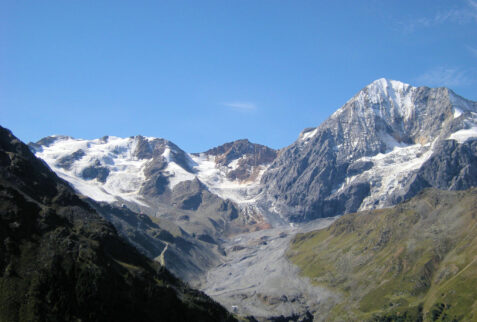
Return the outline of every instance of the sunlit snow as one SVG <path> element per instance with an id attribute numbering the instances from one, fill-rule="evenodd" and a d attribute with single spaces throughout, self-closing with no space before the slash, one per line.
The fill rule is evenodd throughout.
<path id="1" fill-rule="evenodd" d="M 477 126 L 474 126 L 468 129 L 463 129 L 456 132 L 450 135 L 449 139 L 451 139 L 455 140 L 460 143 L 463 143 L 469 139 L 473 138 L 477 138 Z"/>
<path id="2" fill-rule="evenodd" d="M 347 178 L 343 185 L 337 189 L 334 193 L 339 193 L 351 184 L 361 182 L 370 182 L 371 188 L 369 196 L 364 199 L 359 209 L 362 210 L 385 207 L 390 205 L 389 196 L 403 187 L 411 178 L 413 173 L 418 170 L 421 166 L 432 154 L 432 144 L 421 145 L 416 143 L 415 145 L 402 146 L 396 145 L 390 152 L 384 153 L 380 153 L 371 157 L 363 157 L 355 162 L 369 161 L 373 163 L 372 168 L 357 175 Z"/>
<path id="3" fill-rule="evenodd" d="M 100 139 L 90 140 L 75 139 L 69 138 L 60 139 L 48 147 L 44 147 L 36 155 L 46 161 L 51 168 L 61 177 L 68 181 L 82 194 L 98 201 L 114 202 L 119 197 L 123 199 L 143 204 L 137 194 L 144 179 L 143 168 L 147 160 L 140 160 L 132 158 L 131 154 L 134 149 L 136 143 L 134 139 L 128 138 L 108 137 L 107 140 Z M 109 169 L 109 174 L 105 183 L 100 182 L 97 180 L 87 180 L 82 178 L 81 174 L 84 169 L 96 163 L 100 162 L 100 166 Z M 86 154 L 81 158 L 73 162 L 70 169 L 65 169 L 58 166 L 57 163 L 61 158 L 72 154 L 80 149 Z"/>
<path id="4" fill-rule="evenodd" d="M 138 159 L 133 155 L 137 142 L 137 138 L 126 138 L 110 137 L 106 139 L 86 140 L 61 137 L 48 147 L 44 146 L 35 154 L 46 161 L 53 170 L 61 177 L 69 182 L 82 194 L 98 201 L 115 202 L 119 198 L 145 205 L 139 193 L 141 187 L 145 180 L 144 170 L 150 160 L 146 159 L 142 160 Z M 214 193 L 225 199 L 229 199 L 240 204 L 254 202 L 259 192 L 259 181 L 266 167 L 261 166 L 261 170 L 255 181 L 249 182 L 232 181 L 227 178 L 227 171 L 235 170 L 239 165 L 240 158 L 233 161 L 226 167 L 217 165 L 213 156 L 202 155 L 198 156 L 186 155 L 193 172 L 189 172 L 174 161 L 174 154 L 179 153 L 167 146 L 162 155 L 167 162 L 164 172 L 167 176 L 169 181 L 169 186 L 172 190 L 178 183 L 198 178 Z M 109 173 L 104 183 L 96 179 L 88 180 L 82 177 L 83 170 L 95 164 L 108 169 Z M 71 163 L 71 169 L 66 169 L 58 166 L 58 161 L 62 158 L 71 155 L 81 149 L 86 155 Z M 154 138 L 145 138 L 149 141 Z"/>
<path id="5" fill-rule="evenodd" d="M 229 199 L 238 203 L 249 203 L 255 201 L 258 193 L 258 188 L 261 176 L 266 168 L 262 169 L 260 174 L 256 180 L 252 182 L 231 181 L 226 176 L 226 169 L 218 167 L 214 161 L 214 157 L 203 154 L 197 156 L 192 156 L 193 161 L 197 163 L 196 169 L 198 178 L 209 188 L 209 190 L 224 199 Z M 237 164 L 232 164 L 231 170 L 236 168 Z"/>
<path id="6" fill-rule="evenodd" d="M 315 129 L 305 132 L 300 135 L 299 140 L 304 142 L 307 143 L 308 143 L 310 139 L 316 135 L 318 131 L 318 128 L 315 128 Z"/>

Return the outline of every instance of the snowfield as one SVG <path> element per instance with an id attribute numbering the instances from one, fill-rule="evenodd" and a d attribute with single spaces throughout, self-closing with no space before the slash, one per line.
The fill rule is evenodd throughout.
<path id="1" fill-rule="evenodd" d="M 46 161 L 49 166 L 61 177 L 71 183 L 78 192 L 98 201 L 113 202 L 123 199 L 145 205 L 139 191 L 146 179 L 144 171 L 150 159 L 138 159 L 134 154 L 137 142 L 137 138 L 127 138 L 109 137 L 105 139 L 86 140 L 67 137 L 58 137 L 54 143 L 48 146 L 43 146 L 36 151 L 36 156 Z M 262 174 L 266 170 L 266 166 L 261 165 L 259 175 L 252 181 L 243 182 L 236 180 L 232 181 L 227 178 L 227 171 L 237 169 L 239 159 L 235 160 L 227 167 L 217 165 L 214 157 L 203 154 L 198 156 L 187 154 L 192 171 L 185 169 L 175 161 L 173 155 L 178 152 L 167 146 L 162 155 L 167 163 L 164 172 L 169 181 L 169 186 L 171 190 L 179 183 L 197 178 L 207 186 L 209 190 L 224 199 L 229 199 L 239 204 L 249 204 L 255 202 L 260 192 L 259 182 Z M 86 168 L 97 166 L 107 169 L 108 173 L 106 180 L 102 182 L 97 179 L 86 179 L 83 174 Z M 71 167 L 62 167 L 60 161 L 71 156 L 78 151 L 82 151 L 84 155 L 71 162 Z M 150 141 L 155 138 L 145 138 Z"/>
<path id="2" fill-rule="evenodd" d="M 101 139 L 89 140 L 75 139 L 68 137 L 61 137 L 55 143 L 36 152 L 36 156 L 42 159 L 61 177 L 71 183 L 78 192 L 93 199 L 98 201 L 113 202 L 122 199 L 138 203 L 144 205 L 138 193 L 142 183 L 145 179 L 143 170 L 147 160 L 139 160 L 131 155 L 136 142 L 130 138 L 108 137 L 107 141 Z M 82 174 L 85 169 L 99 163 L 103 167 L 109 169 L 109 175 L 104 183 L 97 180 L 87 180 L 82 177 Z M 78 151 L 82 151 L 85 155 L 72 162 L 69 168 L 61 167 L 58 163 L 61 159 L 69 156 Z"/>

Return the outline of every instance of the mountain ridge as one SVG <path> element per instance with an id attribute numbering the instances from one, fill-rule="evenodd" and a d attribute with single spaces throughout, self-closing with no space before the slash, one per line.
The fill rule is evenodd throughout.
<path id="1" fill-rule="evenodd" d="M 198 178 L 211 193 L 224 200 L 228 199 L 235 203 L 248 222 L 268 222 L 304 221 L 319 217 L 336 215 L 359 210 L 389 206 L 412 196 L 413 192 L 428 186 L 456 188 L 455 184 L 437 185 L 421 169 L 427 160 L 445 160 L 444 151 L 448 152 L 451 145 L 445 140 L 455 140 L 461 145 L 471 145 L 466 149 L 475 155 L 470 139 L 477 136 L 477 103 L 465 99 L 446 88 L 415 87 L 399 81 L 381 78 L 364 87 L 318 127 L 304 129 L 294 143 L 278 151 L 243 139 L 224 144 L 201 153 L 187 153 L 168 140 L 137 136 L 132 138 L 139 141 L 135 152 L 142 160 L 155 159 L 144 168 L 145 177 L 129 180 L 143 186 L 137 192 L 121 197 L 131 197 L 136 204 L 140 204 L 143 197 L 159 198 L 168 189 L 172 190 L 177 183 Z M 93 165 L 79 176 L 107 182 L 108 169 Z M 460 164 L 457 176 L 464 176 L 460 179 L 462 190 L 474 184 L 464 170 L 466 164 Z M 72 140 L 64 135 L 42 139 L 47 149 L 51 149 L 51 141 Z M 84 153 L 78 150 L 64 157 L 67 164 Z M 111 201 L 111 196 L 104 195 L 105 201 Z M 96 189 L 96 200 L 102 189 Z M 49 164 L 54 165 L 57 161 L 49 159 Z M 37 156 L 47 157 L 37 150 Z M 138 211 L 148 211 L 139 205 Z M 34 147 L 41 146 L 41 140 Z M 471 157 L 470 164 L 475 158 Z"/>
<path id="2" fill-rule="evenodd" d="M 107 320 L 126 321 L 136 320 L 143 321 L 168 320 L 172 321 L 196 319 L 206 321 L 235 320 L 229 313 L 202 293 L 191 289 L 166 270 L 139 253 L 136 249 L 119 237 L 113 226 L 98 215 L 89 204 L 79 198 L 67 182 L 58 177 L 42 160 L 36 158 L 25 145 L 4 128 L 0 126 L 0 255 L 0 320 L 57 321 L 74 320 L 103 321 Z"/>

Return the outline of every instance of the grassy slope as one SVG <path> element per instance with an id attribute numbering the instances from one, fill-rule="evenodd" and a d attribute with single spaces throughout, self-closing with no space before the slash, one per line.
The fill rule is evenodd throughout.
<path id="1" fill-rule="evenodd" d="M 330 288 L 342 294 L 343 301 L 334 307 L 328 317 L 332 319 L 355 320 L 420 320 L 454 320 L 477 321 L 477 189 L 460 192 L 426 190 L 410 201 L 392 208 L 365 212 L 343 216 L 327 229 L 298 235 L 294 239 L 287 254 L 290 259 L 301 268 L 303 274 L 311 278 L 313 282 Z"/>

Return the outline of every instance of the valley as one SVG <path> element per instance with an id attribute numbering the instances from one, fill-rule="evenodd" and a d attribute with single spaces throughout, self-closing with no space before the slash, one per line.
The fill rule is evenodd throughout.
<path id="1" fill-rule="evenodd" d="M 283 319 L 300 320 L 368 319 L 400 316 L 429 317 L 436 312 L 439 317 L 450 316 L 460 319 L 474 316 L 472 293 L 448 286 L 462 283 L 460 277 L 472 274 L 475 261 L 464 249 L 465 239 L 473 243 L 474 230 L 465 231 L 464 226 L 474 227 L 472 214 L 477 181 L 477 103 L 465 99 L 446 88 L 415 87 L 395 80 L 378 79 L 362 89 L 318 127 L 304 129 L 292 145 L 276 150 L 244 139 L 232 141 L 200 153 L 188 153 L 172 142 L 162 138 L 135 136 L 124 138 L 109 136 L 88 140 L 59 135 L 50 136 L 28 145 L 30 150 L 78 193 L 81 200 L 114 226 L 117 233 L 140 252 L 194 287 L 200 289 L 238 317 L 263 320 Z M 450 298 L 456 291 L 466 304 L 463 316 L 455 310 L 461 306 Z M 466 199 L 466 212 L 448 206 Z"/>
<path id="2" fill-rule="evenodd" d="M 337 299 L 337 295 L 322 287 L 312 285 L 307 277 L 300 276 L 298 268 L 290 263 L 284 254 L 290 242 L 297 233 L 303 233 L 328 227 L 337 218 L 326 218 L 303 224 L 280 226 L 265 230 L 237 235 L 233 238 L 224 242 L 223 246 L 226 255 L 222 259 L 220 265 L 208 271 L 201 288 L 204 292 L 233 312 L 243 316 L 253 316 L 257 318 L 277 317 L 279 316 L 290 317 L 294 315 L 305 316 L 308 312 L 315 316 L 320 310 L 327 310 Z"/>

